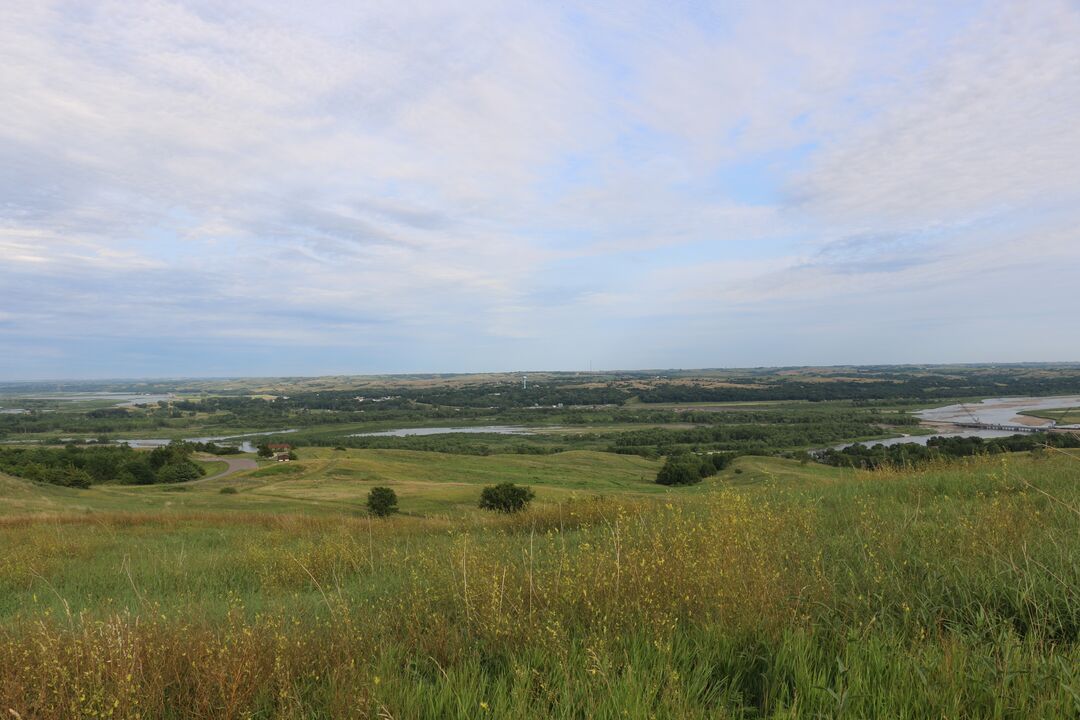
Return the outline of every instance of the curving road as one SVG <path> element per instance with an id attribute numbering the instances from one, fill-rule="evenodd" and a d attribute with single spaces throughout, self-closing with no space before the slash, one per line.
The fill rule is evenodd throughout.
<path id="1" fill-rule="evenodd" d="M 254 459 L 247 457 L 213 456 L 208 456 L 200 459 L 215 460 L 223 460 L 228 464 L 228 468 L 222 472 L 196 480 L 185 483 L 185 485 L 189 485 L 206 482 L 222 478 L 240 471 L 254 469 L 258 467 L 257 463 Z"/>

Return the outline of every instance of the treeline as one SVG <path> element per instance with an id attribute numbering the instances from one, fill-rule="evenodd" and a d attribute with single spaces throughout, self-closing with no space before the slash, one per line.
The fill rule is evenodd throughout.
<path id="1" fill-rule="evenodd" d="M 67 446 L 63 448 L 36 447 L 32 448 L 0 448 L 0 471 L 37 482 L 81 488 L 96 484 L 113 482 L 123 484 L 141 485 L 184 482 L 198 478 L 204 474 L 204 469 L 189 458 L 194 448 L 185 443 L 173 443 L 147 452 L 137 452 L 128 446 L 90 447 Z"/>
<path id="2" fill-rule="evenodd" d="M 917 443 L 905 443 L 888 446 L 880 444 L 873 445 L 857 444 L 841 449 L 828 449 L 817 453 L 818 460 L 828 465 L 869 469 L 884 467 L 909 466 L 918 465 L 941 459 L 1037 450 L 1045 447 L 1058 448 L 1080 448 L 1080 436 L 1066 433 L 1032 433 L 987 439 L 976 437 L 950 437 L 938 436 L 930 438 L 925 446 Z"/>
<path id="3" fill-rule="evenodd" d="M 522 388 L 518 383 L 503 383 L 452 387 L 425 388 L 393 387 L 373 388 L 333 391 L 302 392 L 269 400 L 258 398 L 232 397 L 210 397 L 195 401 L 180 401 L 174 404 L 182 409 L 216 409 L 249 415 L 256 412 L 271 412 L 281 414 L 306 410 L 332 411 L 342 413 L 363 410 L 368 413 L 395 410 L 423 411 L 419 406 L 484 410 L 488 411 L 539 406 L 570 406 L 619 405 L 632 396 L 629 391 L 612 386 L 581 387 L 548 383 Z"/>
<path id="4" fill-rule="evenodd" d="M 932 373 L 915 375 L 893 374 L 861 380 L 826 380 L 813 382 L 769 376 L 732 381 L 730 385 L 719 386 L 696 383 L 661 383 L 639 391 L 637 395 L 641 401 L 648 403 L 701 402 L 872 400 L 902 400 L 911 399 L 932 400 L 962 397 L 1012 395 L 1046 395 L 1080 393 L 1080 372 L 1052 377 L 1028 377 L 1006 372 L 984 373 Z"/>
<path id="5" fill-rule="evenodd" d="M 768 454 L 778 450 L 836 443 L 848 438 L 869 437 L 882 434 L 881 426 L 868 418 L 823 415 L 798 422 L 791 422 L 776 416 L 772 422 L 740 425 L 718 425 L 681 429 L 653 428 L 624 432 L 616 435 L 608 449 L 613 452 L 651 457 L 674 454 L 680 450 L 703 451 L 735 451 L 753 454 Z"/>
<path id="6" fill-rule="evenodd" d="M 438 435 L 416 436 L 381 436 L 333 438 L 289 435 L 287 441 L 297 446 L 334 447 L 344 449 L 389 449 L 437 452 L 452 454 L 485 456 L 496 454 L 516 454 L 541 455 L 561 452 L 571 448 L 546 437 L 532 436 L 527 438 L 511 435 L 464 433 L 448 433 Z"/>
<path id="7" fill-rule="evenodd" d="M 208 442 L 174 441 L 175 442 L 180 442 L 194 451 L 203 452 L 220 456 L 227 455 L 241 454 L 241 449 L 233 445 L 218 445 L 212 441 Z"/>
<path id="8" fill-rule="evenodd" d="M 54 432 L 87 437 L 95 437 L 111 433 L 130 433 L 151 429 L 185 429 L 204 424 L 195 418 L 170 410 L 153 408 L 146 411 L 113 409 L 84 412 L 32 410 L 21 414 L 0 414 L 0 436 L 16 437 L 22 434 Z"/>

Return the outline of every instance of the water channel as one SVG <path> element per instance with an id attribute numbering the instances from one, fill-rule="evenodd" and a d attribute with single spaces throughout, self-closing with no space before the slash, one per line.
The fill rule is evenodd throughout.
<path id="1" fill-rule="evenodd" d="M 1050 419 L 1022 415 L 1023 412 L 1042 411 L 1069 408 L 1080 408 L 1080 395 L 1047 397 L 1012 397 L 992 398 L 970 403 L 962 403 L 916 411 L 915 415 L 930 426 L 940 427 L 941 431 L 926 435 L 905 435 L 879 440 L 871 440 L 860 443 L 869 446 L 880 444 L 886 446 L 909 443 L 925 445 L 931 437 L 972 437 L 991 438 L 1012 436 L 1023 430 L 967 427 L 961 428 L 955 424 L 962 423 L 1024 427 L 1036 429 L 1080 429 L 1080 425 L 1064 425 Z M 844 443 L 833 448 L 842 449 L 857 443 Z"/>

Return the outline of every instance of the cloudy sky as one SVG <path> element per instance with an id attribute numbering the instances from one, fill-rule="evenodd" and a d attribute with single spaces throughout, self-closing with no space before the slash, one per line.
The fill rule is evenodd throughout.
<path id="1" fill-rule="evenodd" d="M 193 376 L 1080 359 L 1080 4 L 1075 0 L 923 3 L 825 2 L 424 2 L 8 1 L 0 27 L 0 379 Z"/>

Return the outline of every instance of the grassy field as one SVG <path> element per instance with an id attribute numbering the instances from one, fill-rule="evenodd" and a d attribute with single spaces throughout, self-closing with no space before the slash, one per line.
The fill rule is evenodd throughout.
<path id="1" fill-rule="evenodd" d="M 649 483 L 657 464 L 638 458 L 582 452 L 547 456 L 440 456 L 432 453 L 327 450 L 186 489 L 97 487 L 79 492 L 0 477 L 0 548 L 0 706 L 13 717 L 216 718 L 810 718 L 1075 718 L 1080 711 L 1080 457 L 1007 455 L 911 471 L 853 472 L 771 458 L 745 457 L 699 487 L 668 491 Z M 517 516 L 485 515 L 471 506 L 481 483 L 503 478 L 537 485 L 535 508 Z M 396 486 L 408 515 L 379 522 L 354 514 L 373 483 Z M 237 495 L 221 495 L 224 484 L 241 489 Z"/>
<path id="2" fill-rule="evenodd" d="M 408 515 L 458 515 L 474 513 L 482 486 L 507 481 L 536 487 L 538 505 L 548 505 L 585 495 L 608 494 L 653 496 L 673 492 L 653 482 L 661 462 L 632 456 L 586 451 L 573 451 L 549 455 L 505 455 L 475 456 L 401 450 L 342 450 L 305 448 L 296 462 L 284 463 L 264 462 L 261 468 L 212 479 L 226 464 L 220 460 L 207 463 L 207 479 L 179 485 L 132 486 L 103 484 L 83 490 L 29 483 L 0 475 L 0 494 L 5 500 L 0 515 L 18 513 L 121 511 L 208 512 L 250 510 L 273 512 L 366 513 L 366 495 L 376 484 L 392 487 L 399 496 L 401 511 Z M 236 495 L 222 495 L 224 486 L 237 489 Z M 685 492 L 705 492 L 703 486 Z"/>

